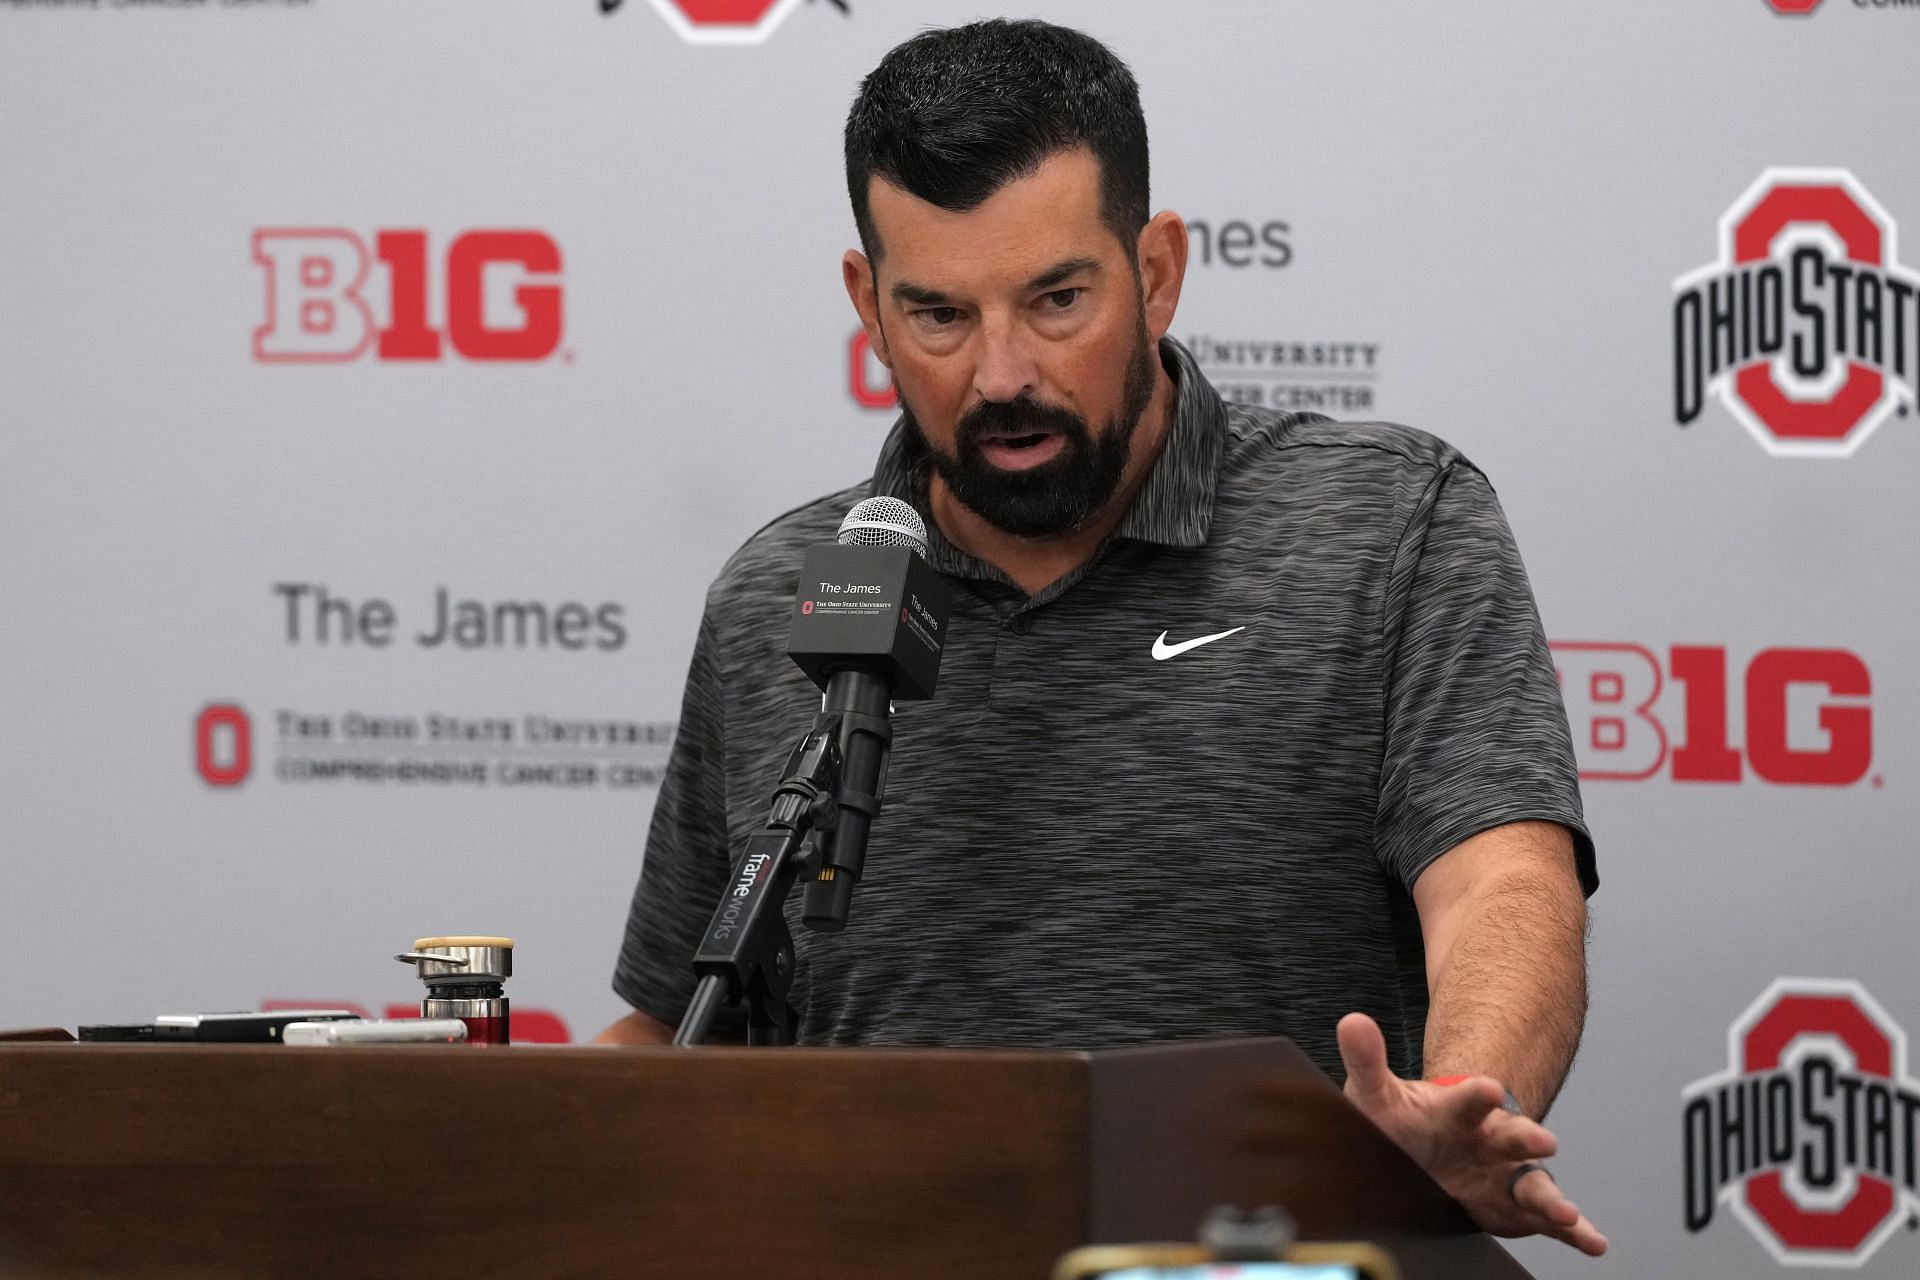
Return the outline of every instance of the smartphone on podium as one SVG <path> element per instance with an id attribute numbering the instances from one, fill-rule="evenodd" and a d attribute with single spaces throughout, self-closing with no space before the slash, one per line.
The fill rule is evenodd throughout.
<path id="1" fill-rule="evenodd" d="M 1100 1280 L 1368 1280 L 1381 1273 L 1367 1264 L 1350 1262 L 1314 1263 L 1288 1261 L 1268 1262 L 1213 1262 L 1188 1265 L 1150 1265 L 1128 1266 L 1085 1274 Z"/>
<path id="2" fill-rule="evenodd" d="M 1357 1243 L 1297 1243 L 1287 1249 L 1283 1258 L 1271 1260 L 1228 1260 L 1202 1245 L 1174 1245 L 1094 1246 L 1076 1250 L 1062 1258 L 1053 1272 L 1054 1280 L 1399 1280 L 1400 1273 L 1390 1257 L 1373 1245 Z"/>

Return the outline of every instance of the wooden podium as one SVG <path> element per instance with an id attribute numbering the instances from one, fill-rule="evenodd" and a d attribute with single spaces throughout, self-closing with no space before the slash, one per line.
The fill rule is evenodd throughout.
<path id="1" fill-rule="evenodd" d="M 1365 1238 L 1384 1244 L 1411 1280 L 1525 1278 L 1525 1273 L 1285 1040 L 1263 1038 L 1095 1052 L 432 1046 L 299 1048 L 0 1044 L 0 1276 L 12 1280 L 229 1280 L 296 1277 L 662 1277 L 671 1280 L 1044 1280 L 1058 1255 L 1081 1243 L 1189 1239 L 1214 1204 L 1281 1204 L 1310 1238 Z"/>

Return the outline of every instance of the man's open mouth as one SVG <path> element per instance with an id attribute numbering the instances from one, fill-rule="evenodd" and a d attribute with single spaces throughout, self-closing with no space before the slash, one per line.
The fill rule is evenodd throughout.
<path id="1" fill-rule="evenodd" d="M 1071 446 L 1070 438 L 1061 431 L 1040 430 L 991 433 L 979 438 L 978 445 L 981 456 L 987 464 L 1003 471 L 1021 471 L 1045 465 L 1062 456 Z"/>
<path id="2" fill-rule="evenodd" d="M 990 435 L 983 442 L 1013 449 L 1024 449 L 1033 447 L 1045 441 L 1056 433 L 1045 431 L 1038 431 L 1024 434 Z"/>

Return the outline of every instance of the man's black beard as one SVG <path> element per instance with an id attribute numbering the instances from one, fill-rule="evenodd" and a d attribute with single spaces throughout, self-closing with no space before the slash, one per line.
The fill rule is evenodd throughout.
<path id="1" fill-rule="evenodd" d="M 959 503 L 1001 531 L 1027 539 L 1055 536 L 1078 528 L 1113 499 L 1130 459 L 1132 439 L 1153 393 L 1155 352 L 1142 314 L 1125 377 L 1120 406 L 1108 429 L 1096 438 L 1084 420 L 1070 410 L 1025 397 L 1005 402 L 983 402 L 963 416 L 956 426 L 955 453 L 949 454 L 931 446 L 903 397 L 902 406 L 907 425 L 926 448 L 936 471 Z M 1059 433 L 1065 444 L 1060 454 L 1044 464 L 1015 473 L 990 465 L 980 447 L 985 438 L 1043 431 Z"/>

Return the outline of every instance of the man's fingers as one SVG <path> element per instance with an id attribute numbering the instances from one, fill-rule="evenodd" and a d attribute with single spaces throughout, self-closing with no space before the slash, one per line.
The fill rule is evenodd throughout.
<path id="1" fill-rule="evenodd" d="M 1497 1081 L 1486 1077 L 1447 1077 L 1413 1086 L 1392 1074 L 1383 1035 L 1375 1022 L 1365 1014 L 1353 1013 L 1340 1020 L 1335 1033 L 1347 1076 L 1346 1095 L 1374 1118 L 1400 1116 L 1389 1130 L 1448 1190 L 1478 1203 L 1469 1205 L 1477 1221 L 1502 1234 L 1546 1234 L 1594 1257 L 1606 1252 L 1607 1242 L 1541 1169 L 1526 1173 L 1509 1184 L 1504 1172 L 1554 1154 L 1558 1144 L 1552 1133 L 1529 1117 L 1505 1111 L 1506 1092 Z"/>
<path id="2" fill-rule="evenodd" d="M 1577 1210 L 1561 1191 L 1550 1175 L 1543 1171 L 1536 1170 L 1522 1175 L 1513 1185 L 1512 1194 L 1517 1205 L 1525 1211 L 1539 1216 L 1557 1225 L 1571 1225 L 1578 1217 Z"/>
<path id="3" fill-rule="evenodd" d="M 1583 1216 L 1578 1216 L 1575 1224 L 1570 1227 L 1553 1229 L 1549 1234 L 1588 1255 L 1596 1257 L 1604 1255 L 1608 1248 L 1608 1240 Z"/>
<path id="4" fill-rule="evenodd" d="M 1341 1019 L 1336 1028 L 1337 1041 L 1347 1074 L 1349 1090 L 1360 1097 L 1373 1098 L 1391 1087 L 1397 1080 L 1389 1066 L 1384 1038 L 1377 1024 L 1365 1014 L 1351 1013 Z"/>
<path id="5" fill-rule="evenodd" d="M 1538 1233 L 1558 1240 L 1590 1256 L 1598 1257 L 1606 1252 L 1608 1245 L 1606 1238 L 1594 1228 L 1590 1222 L 1576 1212 L 1572 1224 L 1551 1223 L 1541 1226 Z"/>
<path id="6" fill-rule="evenodd" d="M 1475 1077 L 1449 1087 L 1442 1104 L 1442 1116 L 1445 1122 L 1467 1130 L 1483 1130 L 1478 1139 L 1489 1153 L 1501 1159 L 1519 1162 L 1550 1157 L 1557 1152 L 1557 1139 L 1543 1126 L 1530 1117 L 1504 1110 L 1505 1093 L 1496 1081 Z"/>
<path id="7" fill-rule="evenodd" d="M 1501 1158 L 1520 1162 L 1545 1159 L 1557 1153 L 1557 1139 L 1541 1125 L 1526 1117 L 1502 1115 L 1496 1118 L 1496 1128 L 1489 1138 L 1493 1149 Z"/>
<path id="8" fill-rule="evenodd" d="M 1607 1241 L 1565 1196 L 1550 1176 L 1542 1170 L 1523 1175 L 1513 1186 L 1513 1197 L 1520 1208 L 1538 1219 L 1540 1232 L 1554 1237 L 1592 1256 L 1599 1256 L 1607 1250 Z"/>
<path id="9" fill-rule="evenodd" d="M 1488 1079 L 1479 1078 L 1469 1080 L 1448 1089 L 1444 1095 L 1443 1112 L 1448 1121 L 1466 1128 L 1477 1128 L 1489 1115 L 1501 1109 L 1505 1094 L 1498 1084 Z"/>

